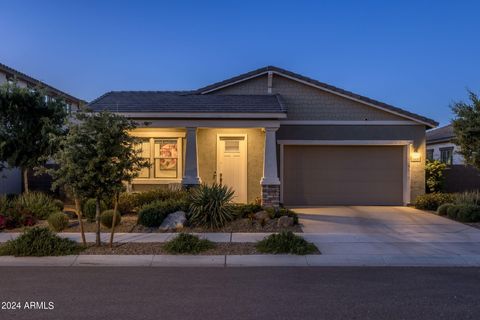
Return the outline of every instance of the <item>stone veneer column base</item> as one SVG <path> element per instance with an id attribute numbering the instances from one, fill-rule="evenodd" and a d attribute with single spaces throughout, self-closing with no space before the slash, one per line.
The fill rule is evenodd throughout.
<path id="1" fill-rule="evenodd" d="M 262 185 L 262 206 L 267 207 L 279 207 L 280 201 L 280 185 Z"/>

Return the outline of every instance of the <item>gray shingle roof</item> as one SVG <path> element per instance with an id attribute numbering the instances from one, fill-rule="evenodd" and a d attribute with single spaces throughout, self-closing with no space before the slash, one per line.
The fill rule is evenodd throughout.
<path id="1" fill-rule="evenodd" d="M 342 89 L 316 80 L 284 69 L 273 66 L 268 66 L 245 73 L 207 86 L 197 90 L 197 93 L 205 93 L 209 91 L 241 80 L 247 78 L 253 77 L 270 71 L 286 75 L 317 86 L 339 94 L 344 95 L 363 102 L 371 104 L 420 121 L 427 123 L 432 127 L 436 127 L 439 123 L 431 119 L 405 110 L 364 96 L 347 91 Z"/>
<path id="2" fill-rule="evenodd" d="M 164 113 L 178 112 L 195 113 L 203 113 L 207 112 L 216 113 L 285 113 L 284 108 L 279 95 L 201 95 L 186 91 L 113 91 L 105 94 L 90 103 L 87 107 L 95 111 L 99 111 L 106 110 L 114 112 L 129 113 L 155 112 Z"/>
<path id="3" fill-rule="evenodd" d="M 427 131 L 426 136 L 427 144 L 437 143 L 442 142 L 446 142 L 451 141 L 454 137 L 454 133 L 452 125 L 448 125 L 439 128 Z"/>

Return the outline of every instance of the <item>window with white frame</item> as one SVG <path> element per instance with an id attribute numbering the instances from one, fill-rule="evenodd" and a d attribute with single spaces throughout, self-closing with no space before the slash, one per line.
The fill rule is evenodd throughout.
<path id="1" fill-rule="evenodd" d="M 427 158 L 429 161 L 433 161 L 434 159 L 434 149 L 427 149 L 427 155 L 426 153 Z"/>
<path id="2" fill-rule="evenodd" d="M 137 179 L 162 180 L 176 180 L 181 178 L 181 138 L 162 138 L 142 138 L 141 142 L 137 147 L 140 151 L 141 156 L 150 163 L 150 167 L 142 169 Z"/>
<path id="3" fill-rule="evenodd" d="M 440 148 L 440 161 L 448 165 L 452 165 L 453 163 L 453 147 L 449 147 L 447 148 Z"/>

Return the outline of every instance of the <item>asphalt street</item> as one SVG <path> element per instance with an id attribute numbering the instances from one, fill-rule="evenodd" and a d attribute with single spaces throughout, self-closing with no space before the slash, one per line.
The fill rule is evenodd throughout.
<path id="1" fill-rule="evenodd" d="M 241 268 L 185 268 L 73 267 L 67 268 L 45 267 L 0 268 L 0 299 L 2 304 L 0 319 L 173 319 L 388 319 L 480 319 L 480 268 Z M 14 305 L 20 308 L 12 310 Z"/>

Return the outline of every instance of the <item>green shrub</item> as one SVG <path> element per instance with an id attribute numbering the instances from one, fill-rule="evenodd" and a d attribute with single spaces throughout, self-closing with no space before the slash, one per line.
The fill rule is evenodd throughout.
<path id="1" fill-rule="evenodd" d="M 83 214 L 87 219 L 87 221 L 91 222 L 95 221 L 96 213 L 96 200 L 92 198 L 92 199 L 87 200 L 83 206 Z M 107 207 L 104 201 L 100 201 L 100 212 L 106 211 Z"/>
<path id="2" fill-rule="evenodd" d="M 233 212 L 236 217 L 240 217 L 245 218 L 249 217 L 251 215 L 263 210 L 262 206 L 260 204 L 256 204 L 252 203 L 253 204 L 233 204 L 232 207 Z"/>
<path id="3" fill-rule="evenodd" d="M 430 210 L 435 211 L 441 205 L 447 203 L 453 203 L 455 199 L 455 195 L 447 193 L 432 193 L 428 194 L 421 195 L 417 197 L 414 204 L 415 208 L 423 210 Z"/>
<path id="4" fill-rule="evenodd" d="M 63 201 L 59 200 L 60 199 L 56 199 L 52 201 L 54 202 L 54 204 L 57 208 L 59 211 L 63 211 L 64 209 L 64 205 Z"/>
<path id="5" fill-rule="evenodd" d="M 459 206 L 457 205 L 452 205 L 454 206 L 449 206 L 446 211 L 447 212 L 447 216 L 452 219 L 457 219 L 457 215 L 459 210 Z"/>
<path id="6" fill-rule="evenodd" d="M 442 190 L 445 178 L 444 175 L 444 171 L 447 167 L 447 165 L 437 160 L 431 161 L 427 160 L 425 166 L 425 176 L 426 190 L 430 193 L 443 191 Z"/>
<path id="7" fill-rule="evenodd" d="M 441 205 L 437 208 L 437 211 L 438 215 L 445 216 L 447 215 L 447 211 L 449 207 L 454 206 L 454 204 L 452 203 L 445 203 Z"/>
<path id="8" fill-rule="evenodd" d="M 460 193 L 455 194 L 455 204 L 464 205 L 480 205 L 480 193 L 477 189 L 477 191 L 472 191 Z"/>
<path id="9" fill-rule="evenodd" d="M 452 218 L 462 222 L 479 222 L 480 220 L 480 206 L 469 204 L 464 204 L 462 205 L 456 205 L 455 216 L 456 217 L 452 217 Z"/>
<path id="10" fill-rule="evenodd" d="M 218 228 L 224 226 L 229 221 L 233 220 L 235 216 L 231 202 L 235 192 L 229 187 L 220 185 L 216 183 L 210 186 L 206 185 L 201 185 L 191 190 L 189 219 L 190 223 L 196 225 L 207 226 L 213 228 Z"/>
<path id="11" fill-rule="evenodd" d="M 210 241 L 206 239 L 201 239 L 197 236 L 189 234 L 180 233 L 177 237 L 165 243 L 164 247 L 167 252 L 173 254 L 195 254 L 214 248 L 215 245 Z"/>
<path id="12" fill-rule="evenodd" d="M 14 206 L 20 207 L 27 210 L 31 212 L 32 215 L 38 219 L 47 219 L 49 215 L 53 213 L 58 211 L 58 209 L 51 197 L 43 193 L 39 192 L 31 192 L 29 193 L 25 193 L 19 196 L 14 202 Z"/>
<path id="13" fill-rule="evenodd" d="M 317 247 L 313 244 L 308 242 L 304 239 L 294 234 L 290 231 L 283 231 L 277 234 L 273 234 L 258 242 L 256 246 L 257 250 L 262 253 L 281 254 L 285 253 L 290 254 L 302 255 L 311 254 L 317 252 Z"/>
<path id="14" fill-rule="evenodd" d="M 103 212 L 102 213 L 100 219 L 102 225 L 108 228 L 111 228 L 112 226 L 114 210 L 107 210 Z M 116 217 L 115 226 L 117 226 L 120 224 L 121 220 L 121 216 L 119 212 L 120 211 L 116 211 Z"/>
<path id="15" fill-rule="evenodd" d="M 55 256 L 77 254 L 82 248 L 74 241 L 67 239 L 60 238 L 47 228 L 42 228 L 36 227 L 34 228 L 25 230 L 23 234 L 17 238 L 9 241 L 4 245 L 0 247 L 0 255 L 29 256 Z"/>
<path id="16" fill-rule="evenodd" d="M 156 189 L 138 193 L 122 193 L 119 198 L 118 209 L 121 214 L 127 214 L 139 209 L 143 206 L 156 201 L 172 201 L 179 200 L 186 201 L 188 197 L 188 192 L 182 189 L 178 190 L 164 189 Z"/>
<path id="17" fill-rule="evenodd" d="M 292 210 L 285 208 L 276 208 L 270 207 L 265 209 L 265 210 L 269 215 L 271 219 L 279 218 L 283 216 L 285 216 L 292 217 L 295 225 L 298 224 L 298 217 L 297 213 Z"/>
<path id="18" fill-rule="evenodd" d="M 175 212 L 175 211 L 184 210 L 186 205 L 184 200 L 174 200 L 160 201 L 158 200 L 143 206 L 140 210 L 138 216 L 138 224 L 148 227 L 159 227 L 168 214 Z"/>
<path id="19" fill-rule="evenodd" d="M 11 201 L 4 195 L 0 195 L 0 215 L 1 215 L 5 216 L 8 209 L 9 209 L 11 205 Z M 1 176 L 0 178 L 1 180 Z"/>
<path id="20" fill-rule="evenodd" d="M 62 212 L 57 212 L 50 215 L 47 220 L 49 225 L 54 231 L 58 232 L 62 231 L 66 228 L 68 227 L 69 220 L 67 215 L 66 215 Z"/>

